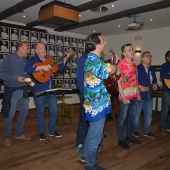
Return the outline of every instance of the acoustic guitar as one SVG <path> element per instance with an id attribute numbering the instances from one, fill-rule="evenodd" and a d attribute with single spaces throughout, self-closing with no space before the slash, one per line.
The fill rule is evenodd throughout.
<path id="1" fill-rule="evenodd" d="M 47 66 L 47 64 L 50 68 L 50 70 L 49 71 L 41 70 L 37 71 L 32 73 L 33 76 L 38 82 L 43 83 L 47 82 L 50 78 L 52 74 L 58 70 L 58 65 L 57 63 L 63 59 L 66 55 L 68 53 L 70 57 L 70 55 L 74 55 L 75 54 L 73 49 L 71 48 L 69 49 L 68 50 L 65 55 L 55 61 L 53 58 L 49 57 L 43 62 L 39 63 L 35 63 L 36 66 Z"/>
<path id="2" fill-rule="evenodd" d="M 170 79 L 165 79 L 164 77 L 164 82 L 166 86 L 170 89 Z"/>
<path id="3" fill-rule="evenodd" d="M 109 94 L 110 92 L 110 94 L 115 92 L 118 91 L 118 82 L 117 84 L 118 76 L 117 77 L 116 73 L 112 74 L 109 74 L 108 78 L 104 80 L 103 81 L 106 88 L 108 92 Z M 116 65 L 116 59 L 115 54 L 111 48 L 110 51 L 112 53 L 112 57 L 113 55 L 114 57 L 113 61 L 111 58 L 110 61 L 111 66 L 112 65 Z"/>

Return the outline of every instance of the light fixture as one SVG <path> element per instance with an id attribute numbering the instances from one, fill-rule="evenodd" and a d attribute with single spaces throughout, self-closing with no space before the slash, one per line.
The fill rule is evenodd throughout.
<path id="1" fill-rule="evenodd" d="M 135 53 L 140 54 L 141 52 L 141 50 L 135 50 Z"/>
<path id="2" fill-rule="evenodd" d="M 151 17 L 150 21 L 154 20 L 152 19 Z"/>
<path id="3" fill-rule="evenodd" d="M 81 17 L 81 14 L 79 14 L 79 17 Z"/>
<path id="4" fill-rule="evenodd" d="M 24 18 L 27 16 L 23 15 L 23 19 Z"/>
<path id="5" fill-rule="evenodd" d="M 117 26 L 120 27 L 120 25 Z"/>
<path id="6" fill-rule="evenodd" d="M 113 5 L 112 3 L 112 7 L 115 7 L 114 3 Z"/>

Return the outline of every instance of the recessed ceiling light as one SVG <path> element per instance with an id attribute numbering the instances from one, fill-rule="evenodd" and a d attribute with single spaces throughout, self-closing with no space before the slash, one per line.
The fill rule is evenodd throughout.
<path id="1" fill-rule="evenodd" d="M 23 15 L 24 18 L 27 16 Z"/>
<path id="2" fill-rule="evenodd" d="M 81 14 L 79 14 L 79 17 L 81 17 Z"/>
<path id="3" fill-rule="evenodd" d="M 154 20 L 152 19 L 151 17 L 150 21 Z"/>
<path id="4" fill-rule="evenodd" d="M 95 31 L 96 30 L 92 31 L 95 32 Z"/>
<path id="5" fill-rule="evenodd" d="M 120 25 L 117 26 L 120 27 Z"/>
<path id="6" fill-rule="evenodd" d="M 112 3 L 112 7 L 115 7 L 114 3 L 113 5 Z"/>

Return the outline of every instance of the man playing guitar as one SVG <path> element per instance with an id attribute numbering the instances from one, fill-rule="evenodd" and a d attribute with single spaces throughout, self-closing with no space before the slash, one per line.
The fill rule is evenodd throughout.
<path id="1" fill-rule="evenodd" d="M 40 95 L 42 96 L 37 97 L 36 94 L 42 91 L 53 89 L 52 76 L 50 76 L 49 80 L 45 82 L 42 83 L 37 80 L 38 79 L 33 78 L 33 83 L 34 81 L 35 85 L 33 88 L 34 102 L 35 100 L 37 115 L 37 119 L 39 134 L 39 138 L 41 141 L 46 140 L 46 135 L 45 137 L 46 131 L 46 126 L 44 118 L 45 107 L 47 103 L 48 104 L 50 113 L 49 122 L 49 129 L 48 131 L 49 135 L 54 137 L 59 138 L 63 136 L 59 134 L 58 133 L 56 128 L 57 110 L 57 101 L 56 94 Z M 32 73 L 40 71 L 45 71 L 47 72 L 51 70 L 52 69 L 50 64 L 46 65 L 44 65 L 45 61 L 49 59 L 48 57 L 46 60 L 46 51 L 45 44 L 41 42 L 37 42 L 35 45 L 35 52 L 36 56 L 33 57 L 26 63 L 25 70 L 28 73 Z M 67 60 L 69 56 L 69 53 L 66 53 L 66 55 L 61 64 L 58 64 L 58 71 L 61 72 L 65 66 Z M 40 63 L 39 64 L 37 67 L 36 63 Z M 41 64 L 42 62 L 42 66 Z"/>

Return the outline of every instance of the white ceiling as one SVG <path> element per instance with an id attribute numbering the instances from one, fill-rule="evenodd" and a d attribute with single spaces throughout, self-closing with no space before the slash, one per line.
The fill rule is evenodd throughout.
<path id="1" fill-rule="evenodd" d="M 127 33 L 127 25 L 133 21 L 133 18 L 124 17 L 124 18 L 111 21 L 94 25 L 78 28 L 68 31 L 70 32 L 87 35 L 91 33 L 95 30 L 96 32 L 100 32 L 104 35 L 115 35 L 125 33 Z M 108 8 L 108 11 L 104 13 L 96 13 L 89 10 L 86 11 L 81 13 L 80 22 L 88 20 L 93 19 L 112 14 L 122 11 L 137 7 L 138 7 L 149 4 L 162 1 L 163 0 L 120 0 L 104 5 L 104 6 Z M 170 8 L 166 8 L 162 9 L 150 12 L 139 14 L 139 17 L 137 17 L 137 21 L 140 22 L 144 22 L 144 26 L 142 30 L 152 29 L 164 27 L 169 27 L 170 25 Z M 44 0 L 44 1 L 32 7 L 25 9 L 23 12 L 15 14 L 5 19 L 5 21 L 12 21 L 25 24 L 29 23 L 33 21 L 38 20 L 38 12 L 41 6 L 53 1 L 54 0 Z M 23 0 L 0 0 L 1 5 L 0 6 L 0 12 L 1 12 L 10 7 L 22 1 Z M 84 3 L 90 1 L 88 0 L 60 0 L 63 2 L 71 4 L 75 6 L 77 6 Z M 112 4 L 116 5 L 113 9 Z M 150 21 L 150 18 L 154 19 L 152 20 L 154 21 Z M 23 18 L 23 16 L 24 15 L 27 17 Z M 120 25 L 120 27 L 117 26 Z"/>

